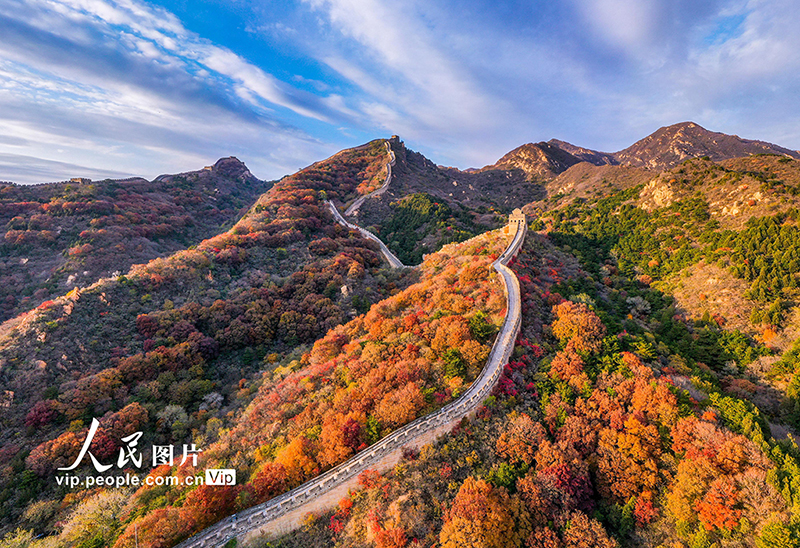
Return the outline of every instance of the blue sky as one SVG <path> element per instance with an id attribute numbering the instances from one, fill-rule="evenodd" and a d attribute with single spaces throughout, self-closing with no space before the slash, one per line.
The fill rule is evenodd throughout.
<path id="1" fill-rule="evenodd" d="M 60 180 L 74 176 L 146 176 L 197 169 L 223 156 L 236 155 L 260 178 L 277 178 L 349 146 L 395 133 L 437 163 L 465 168 L 488 164 L 522 143 L 556 138 L 603 151 L 617 151 L 664 125 L 691 119 L 709 129 L 800 148 L 800 3 L 790 0 L 580 0 L 511 2 L 474 0 L 303 0 L 297 1 L 247 0 L 0 0 L 0 179 L 26 183 Z"/>

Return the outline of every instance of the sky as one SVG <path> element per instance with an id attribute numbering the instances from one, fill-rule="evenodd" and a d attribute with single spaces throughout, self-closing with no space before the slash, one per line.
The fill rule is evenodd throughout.
<path id="1" fill-rule="evenodd" d="M 78 177 L 147 177 L 198 169 L 226 156 L 237 156 L 261 179 L 277 179 L 345 148 L 394 134 L 438 164 L 467 168 L 490 164 L 518 145 L 555 138 L 606 152 L 618 151 L 665 125 L 691 120 L 709 129 L 800 149 L 800 2 L 789 0 L 559 0 L 534 1 L 457 0 L 0 0 L 0 181 L 39 183 Z"/>

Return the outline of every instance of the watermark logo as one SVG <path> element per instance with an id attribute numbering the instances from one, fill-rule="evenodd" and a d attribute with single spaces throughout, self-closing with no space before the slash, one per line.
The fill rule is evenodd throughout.
<path id="1" fill-rule="evenodd" d="M 143 434 L 141 430 L 120 439 L 124 445 L 119 448 L 119 453 L 115 463 L 102 463 L 91 453 L 90 447 L 100 425 L 99 421 L 94 418 L 78 456 L 70 466 L 57 468 L 61 472 L 69 472 L 77 469 L 87 456 L 98 473 L 103 474 L 108 472 L 116 465 L 117 469 L 130 468 L 141 468 L 145 458 L 139 448 L 139 440 Z M 71 488 L 107 486 L 114 487 L 148 485 L 176 485 L 180 478 L 172 476 L 147 476 L 142 483 L 141 477 L 134 474 L 127 473 L 103 476 L 99 475 L 82 477 L 70 474 L 64 474 L 56 478 L 57 483 Z M 236 469 L 210 469 L 205 471 L 205 475 L 187 476 L 180 480 L 184 485 L 212 485 L 227 486 L 236 484 Z M 164 465 L 173 466 L 177 460 L 174 445 L 151 445 L 152 467 Z M 196 444 L 183 444 L 179 465 L 184 465 L 190 458 L 192 467 L 197 467 L 197 457 L 204 450 L 196 448 Z"/>
<path id="2" fill-rule="evenodd" d="M 236 469 L 208 469 L 205 473 L 205 481 L 206 485 L 224 486 L 236 484 Z"/>
<path id="3" fill-rule="evenodd" d="M 137 447 L 139 438 L 144 434 L 140 431 L 121 438 L 121 441 L 125 443 L 125 447 L 120 447 L 116 465 L 120 469 L 130 465 L 141 469 L 143 458 Z M 112 468 L 114 464 L 102 464 L 89 450 L 100 424 L 97 419 L 93 418 L 90 428 L 82 448 L 73 464 L 68 467 L 59 467 L 58 471 L 70 471 L 76 469 L 88 454 L 93 465 L 97 472 L 103 473 Z M 154 446 L 152 448 L 152 457 L 153 467 L 166 464 L 170 466 L 174 465 L 174 446 Z M 196 448 L 196 444 L 183 444 L 183 455 L 179 465 L 184 464 L 191 456 L 192 466 L 197 467 L 197 457 L 202 450 Z"/>

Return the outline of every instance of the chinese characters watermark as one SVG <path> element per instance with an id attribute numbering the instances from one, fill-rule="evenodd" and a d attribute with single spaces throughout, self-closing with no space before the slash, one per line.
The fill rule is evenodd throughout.
<path id="1" fill-rule="evenodd" d="M 119 448 L 119 454 L 116 462 L 117 468 L 122 469 L 130 464 L 136 468 L 142 468 L 143 456 L 137 446 L 143 433 L 139 431 L 120 439 L 125 445 Z M 89 431 L 82 447 L 74 462 L 69 467 L 59 467 L 58 471 L 72 471 L 79 466 L 87 454 L 97 472 L 102 473 L 106 472 L 113 467 L 113 464 L 102 464 L 89 450 L 100 424 L 97 419 L 93 418 Z M 173 466 L 175 459 L 174 445 L 152 445 L 152 461 L 153 467 L 164 465 Z M 197 467 L 197 457 L 203 450 L 197 448 L 195 443 L 191 444 L 183 444 L 183 450 L 180 465 L 184 465 L 190 457 L 193 466 Z"/>

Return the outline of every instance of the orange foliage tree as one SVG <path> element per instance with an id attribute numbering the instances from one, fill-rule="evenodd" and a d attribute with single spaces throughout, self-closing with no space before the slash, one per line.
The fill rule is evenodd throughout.
<path id="1" fill-rule="evenodd" d="M 145 516 L 137 519 L 130 523 L 114 544 L 114 548 L 135 548 L 139 547 L 156 548 L 169 548 L 189 535 L 195 525 L 180 508 L 166 507 L 157 509 Z"/>
<path id="2" fill-rule="evenodd" d="M 557 318 L 552 325 L 553 335 L 566 345 L 567 349 L 582 352 L 595 352 L 599 350 L 606 331 L 605 327 L 597 315 L 585 303 L 576 303 L 569 301 L 565 301 L 553 307 L 553 311 Z"/>
<path id="3" fill-rule="evenodd" d="M 607 428 L 601 431 L 597 446 L 598 488 L 602 495 L 619 502 L 626 502 L 630 497 L 654 490 L 659 482 L 659 474 L 658 461 L 659 455 L 663 452 L 658 431 L 654 425 L 643 424 L 633 416 L 625 421 L 622 432 Z"/>
<path id="4" fill-rule="evenodd" d="M 462 485 L 451 507 L 445 517 L 445 523 L 440 534 L 441 548 L 510 548 L 519 546 L 522 540 L 527 537 L 530 529 L 527 518 L 517 498 L 510 497 L 505 489 L 493 487 L 485 481 L 468 477 Z"/>

